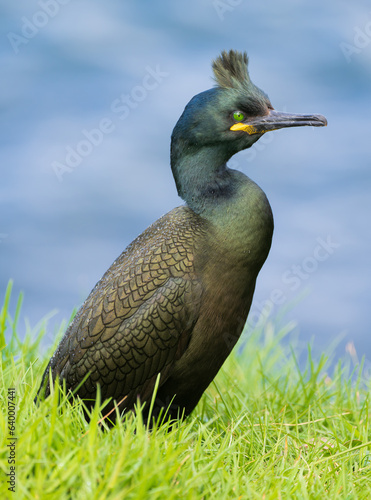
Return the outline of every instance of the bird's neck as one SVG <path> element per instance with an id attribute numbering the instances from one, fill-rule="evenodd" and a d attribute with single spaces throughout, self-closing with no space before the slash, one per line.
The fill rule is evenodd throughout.
<path id="1" fill-rule="evenodd" d="M 180 156 L 177 157 L 172 150 L 171 165 L 179 196 L 186 201 L 189 207 L 197 213 L 205 217 L 214 212 L 216 207 L 222 205 L 226 202 L 231 201 L 236 194 L 239 188 L 248 178 L 240 172 L 228 168 L 226 163 L 232 155 L 221 148 L 217 149 L 214 144 L 213 147 L 204 147 L 195 151 L 190 148 Z"/>
<path id="2" fill-rule="evenodd" d="M 246 280 L 246 271 L 250 277 L 254 281 L 269 252 L 273 230 L 273 218 L 271 208 L 265 194 L 254 182 L 241 172 L 227 167 L 226 162 L 229 158 L 221 154 L 217 155 L 214 149 L 209 149 L 204 148 L 192 154 L 181 154 L 176 161 L 172 153 L 172 168 L 179 194 L 194 212 L 209 223 L 209 234 L 212 234 L 211 242 L 212 250 L 217 256 L 216 261 L 221 265 L 222 260 L 226 258 L 225 264 L 227 269 L 230 262 L 234 262 L 234 271 L 241 276 L 235 279 Z"/>

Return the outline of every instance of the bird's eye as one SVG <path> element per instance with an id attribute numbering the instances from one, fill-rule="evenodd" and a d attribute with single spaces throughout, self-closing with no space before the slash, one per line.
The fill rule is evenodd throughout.
<path id="1" fill-rule="evenodd" d="M 242 121 L 242 119 L 243 121 L 245 117 L 244 114 L 240 111 L 235 111 L 233 114 L 233 118 L 238 122 Z"/>

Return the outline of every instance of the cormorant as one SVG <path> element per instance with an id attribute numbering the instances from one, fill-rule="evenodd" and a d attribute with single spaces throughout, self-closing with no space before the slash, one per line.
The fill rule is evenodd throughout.
<path id="1" fill-rule="evenodd" d="M 102 400 L 111 399 L 104 411 L 109 412 L 117 404 L 120 413 L 133 408 L 138 399 L 148 408 L 157 378 L 161 374 L 154 410 L 169 408 L 169 416 L 173 418 L 190 413 L 221 367 L 241 333 L 250 308 L 257 276 L 270 250 L 273 228 L 273 219 L 270 205 L 263 191 L 243 173 L 227 167 L 227 161 L 236 153 L 252 146 L 265 132 L 293 126 L 323 126 L 328 123 L 323 116 L 281 113 L 274 109 L 267 95 L 251 82 L 247 69 L 248 59 L 246 54 L 231 50 L 223 53 L 212 63 L 216 86 L 193 97 L 185 108 L 174 129 L 171 138 L 171 166 L 178 193 L 186 203 L 161 217 L 132 242 L 107 271 L 91 292 L 71 323 L 45 370 L 37 398 L 50 394 L 50 376 L 65 382 L 67 390 L 75 393 L 90 406 L 94 404 L 99 384 Z M 113 421 L 116 415 L 113 411 L 110 416 Z"/>

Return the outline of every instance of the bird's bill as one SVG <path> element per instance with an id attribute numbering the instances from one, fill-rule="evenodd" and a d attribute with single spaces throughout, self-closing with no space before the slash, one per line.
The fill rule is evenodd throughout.
<path id="1" fill-rule="evenodd" d="M 324 116 L 315 114 L 311 115 L 305 115 L 281 112 L 274 110 L 270 110 L 267 115 L 256 117 L 245 122 L 234 123 L 229 129 L 233 131 L 243 131 L 251 135 L 258 134 L 262 134 L 269 131 L 290 127 L 307 126 L 327 126 L 327 120 Z"/>

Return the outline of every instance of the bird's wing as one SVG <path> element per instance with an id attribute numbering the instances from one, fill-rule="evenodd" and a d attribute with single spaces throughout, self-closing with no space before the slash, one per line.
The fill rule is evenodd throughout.
<path id="1" fill-rule="evenodd" d="M 173 239 L 146 253 L 144 258 L 136 256 L 135 244 L 125 252 L 111 267 L 92 291 L 72 322 L 50 362 L 53 378 L 57 376 L 66 381 L 67 389 L 74 390 L 86 376 L 87 378 L 76 393 L 83 399 L 95 399 L 98 383 L 101 390 L 102 399 L 110 398 L 120 400 L 127 395 L 124 407 L 131 408 L 139 395 L 143 401 L 150 396 L 157 376 L 161 372 L 160 384 L 164 383 L 170 372 L 173 364 L 181 355 L 188 344 L 191 332 L 198 318 L 203 286 L 194 274 L 192 254 L 183 241 Z M 42 385 L 49 394 L 47 368 Z"/>

